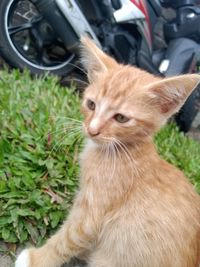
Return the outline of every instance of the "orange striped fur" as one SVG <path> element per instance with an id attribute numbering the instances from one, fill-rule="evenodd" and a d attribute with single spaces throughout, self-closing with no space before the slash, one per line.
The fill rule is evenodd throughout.
<path id="1" fill-rule="evenodd" d="M 200 198 L 181 171 L 160 158 L 152 142 L 152 136 L 167 120 L 171 115 L 178 111 L 197 84 L 200 80 L 199 76 L 194 74 L 165 79 L 161 79 L 134 67 L 121 65 L 105 54 L 88 39 L 83 37 L 83 63 L 88 72 L 90 83 L 84 94 L 82 109 L 85 117 L 84 128 L 88 140 L 80 157 L 81 171 L 80 188 L 75 199 L 70 215 L 59 231 L 47 241 L 43 247 L 37 249 L 33 248 L 27 251 L 29 261 L 26 267 L 57 267 L 75 257 L 86 258 L 89 267 L 199 267 L 200 263 Z M 129 118 L 128 122 L 122 123 L 115 120 L 115 115 L 119 113 Z M 95 104 L 95 110 L 89 110 L 87 100 L 92 100 Z"/>

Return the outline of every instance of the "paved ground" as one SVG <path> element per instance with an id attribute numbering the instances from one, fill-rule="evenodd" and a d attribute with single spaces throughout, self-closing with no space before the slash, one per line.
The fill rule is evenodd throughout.
<path id="1" fill-rule="evenodd" d="M 13 255 L 17 254 L 18 255 L 21 251 L 24 248 L 20 247 L 19 246 L 15 252 L 15 246 L 14 246 L 10 248 L 10 251 L 12 251 L 12 253 L 6 253 L 0 252 L 0 267 L 14 267 L 15 256 Z M 66 264 L 62 267 L 85 267 L 85 264 L 82 262 L 76 259 L 74 259 L 68 264 Z M 0 251 L 5 250 L 3 251 L 7 251 L 8 249 L 8 248 L 5 244 L 5 243 L 0 241 Z M 30 244 L 27 244 L 27 247 L 30 247 Z"/>
<path id="2" fill-rule="evenodd" d="M 9 248 L 2 242 L 0 242 L 0 263 L 0 267 L 11 267 L 13 263 L 13 260 L 11 256 L 6 253 L 1 252 L 1 251 L 5 250 L 5 251 Z"/>

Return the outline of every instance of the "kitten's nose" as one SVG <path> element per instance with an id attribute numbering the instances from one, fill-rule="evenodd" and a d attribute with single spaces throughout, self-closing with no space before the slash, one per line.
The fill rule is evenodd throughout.
<path id="1" fill-rule="evenodd" d="M 88 128 L 88 132 L 92 137 L 96 136 L 100 134 L 100 122 L 98 118 L 94 118 L 90 123 L 89 127 Z"/>
<path id="2" fill-rule="evenodd" d="M 100 131 L 96 128 L 89 127 L 88 130 L 89 135 L 93 136 L 92 137 L 96 136 L 100 134 Z"/>

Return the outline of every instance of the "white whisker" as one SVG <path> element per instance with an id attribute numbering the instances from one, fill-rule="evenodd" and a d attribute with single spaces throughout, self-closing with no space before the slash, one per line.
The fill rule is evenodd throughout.
<path id="1" fill-rule="evenodd" d="M 138 176 L 138 171 L 136 167 L 135 168 L 136 162 L 134 158 L 133 158 L 128 149 L 124 143 L 117 139 L 115 139 L 116 142 L 124 153 L 124 154 L 126 157 L 129 163 L 132 170 L 132 176 L 135 172 Z"/>
<path id="2" fill-rule="evenodd" d="M 78 69 L 84 73 L 86 76 L 87 74 L 87 72 L 82 68 L 77 65 L 76 65 L 72 63 L 68 63 L 68 65 L 70 65 Z"/>
<path id="3" fill-rule="evenodd" d="M 89 83 L 83 80 L 76 78 L 72 77 L 70 80 L 70 78 L 68 79 L 64 79 L 64 81 L 68 81 L 71 82 L 69 81 L 73 82 L 77 82 L 85 84 L 87 86 L 89 86 Z"/>

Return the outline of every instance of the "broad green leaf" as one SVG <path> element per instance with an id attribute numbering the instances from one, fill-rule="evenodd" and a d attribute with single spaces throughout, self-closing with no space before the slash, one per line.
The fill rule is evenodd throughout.
<path id="1" fill-rule="evenodd" d="M 1 229 L 2 237 L 5 241 L 9 240 L 10 234 L 10 230 L 7 228 L 4 227 Z"/>
<path id="2" fill-rule="evenodd" d="M 39 233 L 37 229 L 37 226 L 33 226 L 30 222 L 26 221 L 25 222 L 25 226 L 27 230 L 31 237 L 32 241 L 36 244 L 38 241 L 39 237 Z"/>

